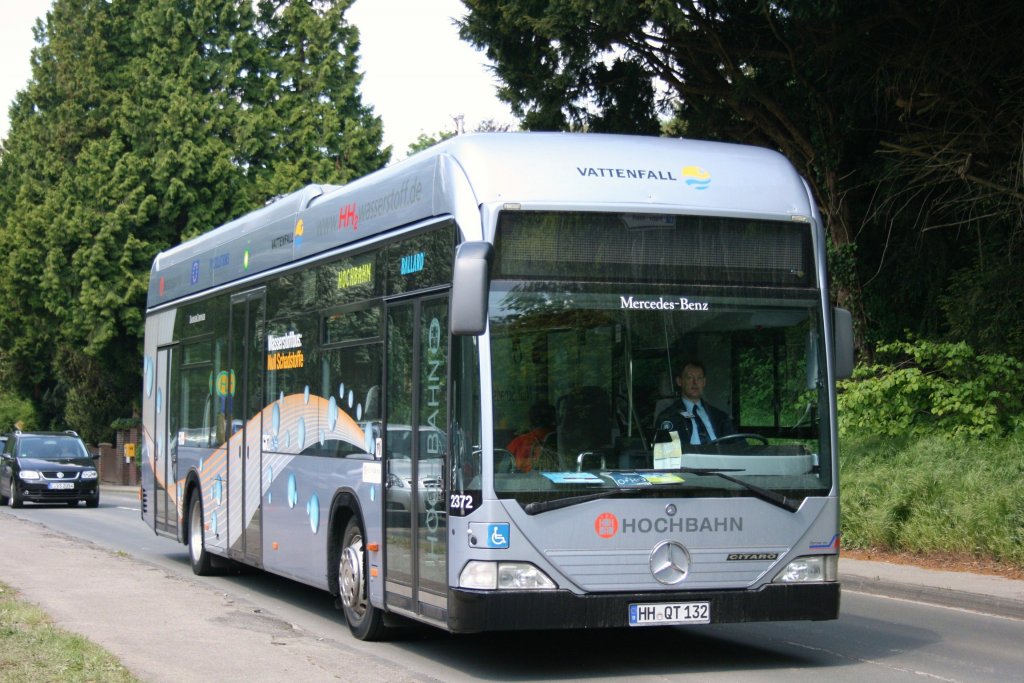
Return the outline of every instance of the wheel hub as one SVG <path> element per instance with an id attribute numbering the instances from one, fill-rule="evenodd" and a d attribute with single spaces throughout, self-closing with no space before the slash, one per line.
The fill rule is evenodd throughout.
<path id="1" fill-rule="evenodd" d="M 350 609 L 360 612 L 364 601 L 363 589 L 361 541 L 352 544 L 345 548 L 342 554 L 339 570 L 339 585 L 340 593 L 343 603 Z"/>
<path id="2" fill-rule="evenodd" d="M 190 516 L 190 539 L 189 550 L 194 560 L 199 560 L 199 555 L 202 551 L 203 535 L 201 513 L 200 509 L 198 505 L 194 505 L 192 513 Z"/>

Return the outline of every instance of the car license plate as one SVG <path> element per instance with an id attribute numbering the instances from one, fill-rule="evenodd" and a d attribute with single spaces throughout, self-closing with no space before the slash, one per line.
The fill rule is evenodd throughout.
<path id="1" fill-rule="evenodd" d="M 74 482 L 59 482 L 57 483 L 49 483 L 48 488 L 52 490 L 69 490 L 74 489 Z"/>
<path id="2" fill-rule="evenodd" d="M 682 624 L 710 624 L 710 602 L 690 602 L 688 603 L 663 603 L 629 604 L 629 626 L 648 626 Z"/>

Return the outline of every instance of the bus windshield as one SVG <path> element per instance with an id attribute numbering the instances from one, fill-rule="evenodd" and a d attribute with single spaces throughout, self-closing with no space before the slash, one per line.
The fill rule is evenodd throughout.
<path id="1" fill-rule="evenodd" d="M 489 299 L 494 431 L 494 489 L 499 497 L 516 499 L 525 506 L 605 495 L 695 497 L 767 496 L 795 500 L 830 492 L 832 481 L 828 428 L 828 397 L 819 296 L 807 257 L 806 227 L 762 221 L 631 215 L 523 212 L 498 224 L 496 272 Z M 539 235 L 539 226 L 558 238 L 559 259 L 550 259 L 523 238 Z M 730 243 L 743 245 L 746 256 L 729 250 Z M 590 236 L 573 244 L 572 231 Z M 619 241 L 614 250 L 607 249 L 608 238 Z"/>

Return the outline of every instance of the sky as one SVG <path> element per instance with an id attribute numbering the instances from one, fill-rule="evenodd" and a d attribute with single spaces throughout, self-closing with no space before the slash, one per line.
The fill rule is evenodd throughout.
<path id="1" fill-rule="evenodd" d="M 465 9 L 460 0 L 356 0 L 346 14 L 347 21 L 360 29 L 360 69 L 364 75 L 360 90 L 364 104 L 370 105 L 383 120 L 385 143 L 393 146 L 392 160 L 405 158 L 408 146 L 422 133 L 432 135 L 442 130 L 454 130 L 454 118 L 462 116 L 466 131 L 489 119 L 515 126 L 515 119 L 506 104 L 497 101 L 496 80 L 488 68 L 486 57 L 458 38 L 452 19 L 464 15 Z M 36 18 L 43 17 L 52 5 L 52 0 L 0 0 L 0 138 L 6 138 L 8 129 L 8 109 L 17 92 L 25 88 L 31 76 L 30 53 L 35 44 L 32 31 Z"/>

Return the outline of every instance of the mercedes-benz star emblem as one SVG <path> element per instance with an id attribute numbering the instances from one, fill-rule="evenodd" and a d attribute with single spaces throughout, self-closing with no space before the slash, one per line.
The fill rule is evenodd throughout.
<path id="1" fill-rule="evenodd" d="M 690 558 L 687 550 L 679 543 L 672 541 L 661 541 L 652 551 L 649 564 L 652 574 L 656 580 L 664 584 L 669 585 L 678 583 L 686 577 L 689 568 Z"/>

